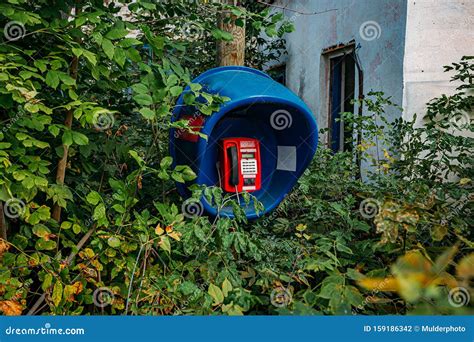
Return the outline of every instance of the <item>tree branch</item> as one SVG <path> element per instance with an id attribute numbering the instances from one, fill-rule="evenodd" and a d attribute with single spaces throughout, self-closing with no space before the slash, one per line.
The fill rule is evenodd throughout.
<path id="1" fill-rule="evenodd" d="M 63 156 L 59 161 L 57 167 L 56 179 L 56 183 L 62 185 L 64 184 L 65 177 L 68 159 L 68 155 L 69 147 L 68 145 L 63 144 Z M 79 57 L 74 56 L 71 63 L 70 70 L 70 76 L 75 80 L 77 79 L 79 63 Z M 61 216 L 61 207 L 58 203 L 54 204 L 51 217 L 58 222 L 60 222 Z M 67 129 L 71 129 L 73 120 L 73 116 L 74 112 L 73 109 L 69 109 L 66 114 L 65 125 Z M 77 15 L 81 12 L 81 8 L 76 6 L 75 14 Z M 78 39 L 77 42 L 81 42 Z"/>
<path id="2" fill-rule="evenodd" d="M 66 260 L 66 264 L 69 265 L 77 254 L 79 252 L 95 230 L 97 226 L 95 223 L 89 230 L 81 239 L 76 246 L 71 252 Z M 44 301 L 46 297 L 46 293 L 43 293 L 38 299 L 28 312 L 27 315 L 33 315 L 35 314 L 37 310 Z"/>
<path id="3" fill-rule="evenodd" d="M 1 200 L 0 203 L 0 236 L 3 240 L 7 241 L 7 223 L 5 219 L 4 212 L 3 202 Z"/>

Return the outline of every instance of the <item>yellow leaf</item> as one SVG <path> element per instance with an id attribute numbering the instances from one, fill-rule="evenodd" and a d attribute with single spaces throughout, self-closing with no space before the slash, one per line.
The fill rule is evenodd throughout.
<path id="1" fill-rule="evenodd" d="M 170 233 L 168 233 L 168 236 L 172 238 L 177 241 L 180 241 L 180 238 L 182 234 L 178 232 L 174 231 Z"/>
<path id="2" fill-rule="evenodd" d="M 57 307 L 60 303 L 62 298 L 63 288 L 62 282 L 58 280 L 55 284 L 53 288 L 52 297 L 53 304 Z"/>
<path id="3" fill-rule="evenodd" d="M 448 232 L 448 227 L 445 225 L 438 224 L 433 227 L 431 234 L 433 240 L 437 241 L 441 241 L 445 237 Z"/>
<path id="4" fill-rule="evenodd" d="M 224 299 L 224 294 L 221 289 L 217 286 L 211 283 L 209 286 L 208 290 L 208 294 L 212 297 L 214 301 L 213 305 L 215 306 L 220 304 L 223 303 Z"/>
<path id="5" fill-rule="evenodd" d="M 22 314 L 23 308 L 21 304 L 15 301 L 11 300 L 8 300 L 4 301 L 0 301 L 0 311 L 4 313 L 5 315 L 10 316 L 17 316 Z"/>
<path id="6" fill-rule="evenodd" d="M 0 259 L 6 251 L 10 248 L 10 246 L 6 241 L 2 239 L 1 241 L 0 239 Z"/>
<path id="7" fill-rule="evenodd" d="M 74 296 L 79 294 L 82 292 L 83 288 L 83 286 L 81 282 L 75 282 L 74 284 L 70 285 L 66 285 L 64 289 L 64 296 L 66 301 L 70 302 L 74 302 Z"/>
<path id="8" fill-rule="evenodd" d="M 161 228 L 160 224 L 158 224 L 155 229 L 155 233 L 160 236 L 160 234 L 161 236 L 164 232 L 163 228 Z"/>
<path id="9" fill-rule="evenodd" d="M 461 278 L 465 279 L 474 278 L 474 253 L 472 253 L 462 258 L 458 265 L 456 269 L 456 274 Z"/>
<path id="10" fill-rule="evenodd" d="M 366 278 L 358 280 L 357 282 L 359 286 L 363 287 L 368 290 L 373 290 L 384 291 L 395 292 L 399 290 L 399 285 L 397 280 L 393 277 L 389 277 L 385 278 Z"/>
<path id="11" fill-rule="evenodd" d="M 231 292 L 233 288 L 233 287 L 230 281 L 226 278 L 222 284 L 222 290 L 224 297 L 227 297 L 230 291 Z"/>
<path id="12" fill-rule="evenodd" d="M 165 229 L 167 233 L 171 233 L 173 231 L 173 227 L 170 225 L 165 228 Z"/>
<path id="13" fill-rule="evenodd" d="M 77 255 L 83 259 L 92 259 L 95 255 L 94 251 L 90 248 L 86 248 Z"/>
<path id="14" fill-rule="evenodd" d="M 461 180 L 460 178 L 459 184 L 461 185 L 465 185 L 471 182 L 471 179 L 469 178 L 462 178 Z"/>
<path id="15" fill-rule="evenodd" d="M 303 232 L 305 229 L 306 231 L 307 225 L 302 224 L 298 224 L 296 227 L 296 230 L 300 232 Z"/>

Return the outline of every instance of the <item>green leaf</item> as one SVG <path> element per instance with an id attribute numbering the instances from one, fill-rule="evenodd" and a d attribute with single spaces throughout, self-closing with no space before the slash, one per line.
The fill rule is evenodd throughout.
<path id="1" fill-rule="evenodd" d="M 102 221 L 106 220 L 106 209 L 103 203 L 100 203 L 94 210 L 93 215 L 93 219 L 97 221 Z"/>
<path id="2" fill-rule="evenodd" d="M 108 39 L 104 38 L 102 41 L 102 48 L 105 53 L 110 60 L 112 60 L 114 55 L 115 49 L 115 47 L 112 42 Z"/>
<path id="3" fill-rule="evenodd" d="M 113 248 L 117 248 L 120 247 L 121 243 L 120 239 L 114 236 L 111 236 L 107 241 L 108 245 Z"/>
<path id="4" fill-rule="evenodd" d="M 72 223 L 68 221 L 63 221 L 61 224 L 61 229 L 63 229 L 67 230 L 71 228 L 72 227 Z"/>
<path id="5" fill-rule="evenodd" d="M 65 130 L 62 137 L 62 141 L 64 145 L 69 146 L 73 144 L 73 135 L 71 130 L 67 129 L 68 130 Z"/>
<path id="6" fill-rule="evenodd" d="M 82 230 L 80 225 L 78 224 L 73 224 L 72 229 L 75 235 L 76 234 L 77 234 L 81 232 Z"/>
<path id="7" fill-rule="evenodd" d="M 111 40 L 116 40 L 124 37 L 128 34 L 128 30 L 121 28 L 114 28 L 108 32 L 105 36 L 107 38 Z"/>
<path id="8" fill-rule="evenodd" d="M 58 307 L 61 301 L 62 297 L 63 290 L 63 286 L 60 280 L 57 280 L 53 288 L 52 297 L 51 296 L 54 306 Z"/>
<path id="9" fill-rule="evenodd" d="M 173 74 L 171 74 L 168 78 L 166 82 L 166 85 L 171 87 L 176 85 L 179 81 L 179 79 L 177 75 Z"/>
<path id="10" fill-rule="evenodd" d="M 46 84 L 51 87 L 51 88 L 56 89 L 59 84 L 60 81 L 59 76 L 59 72 L 53 70 L 49 70 L 47 74 L 45 80 Z"/>
<path id="11" fill-rule="evenodd" d="M 35 225 L 42 221 L 47 221 L 50 217 L 50 208 L 46 206 L 43 205 L 31 214 L 26 220 L 26 221 L 32 225 Z"/>
<path id="12" fill-rule="evenodd" d="M 83 53 L 83 49 L 79 48 L 72 48 L 72 50 L 73 54 L 77 57 L 80 57 Z"/>
<path id="13" fill-rule="evenodd" d="M 171 176 L 175 181 L 180 183 L 184 183 L 186 182 L 183 177 L 181 173 L 176 172 L 172 172 Z"/>
<path id="14" fill-rule="evenodd" d="M 78 100 L 79 97 L 78 96 L 76 92 L 71 88 L 68 91 L 68 93 L 69 97 L 73 100 Z"/>
<path id="15" fill-rule="evenodd" d="M 54 125 L 50 125 L 49 127 L 48 125 L 48 131 L 55 137 L 57 137 L 60 132 L 60 130 L 58 126 Z"/>
<path id="16" fill-rule="evenodd" d="M 171 253 L 171 244 L 169 238 L 166 236 L 164 235 L 160 237 L 159 246 L 160 248 L 169 253 Z"/>
<path id="17" fill-rule="evenodd" d="M 130 150 L 129 153 L 130 156 L 137 162 L 139 166 L 143 166 L 145 165 L 145 161 L 140 157 L 136 151 L 132 150 Z"/>
<path id="18" fill-rule="evenodd" d="M 18 133 L 15 135 L 18 140 L 21 141 L 25 140 L 26 139 L 30 137 L 27 134 L 19 132 L 20 133 Z"/>
<path id="19" fill-rule="evenodd" d="M 58 74 L 60 80 L 66 85 L 71 86 L 75 85 L 76 81 L 70 76 L 67 74 L 62 72 Z"/>
<path id="20" fill-rule="evenodd" d="M 95 66 L 97 63 L 97 59 L 95 54 L 89 51 L 85 50 L 82 51 L 82 52 L 84 56 L 91 64 Z"/>
<path id="21" fill-rule="evenodd" d="M 120 48 L 116 48 L 115 51 L 114 55 L 114 59 L 120 67 L 123 67 L 125 63 L 126 59 L 126 56 L 124 50 Z"/>
<path id="22" fill-rule="evenodd" d="M 134 38 L 125 38 L 119 42 L 118 45 L 124 48 L 127 48 L 136 45 L 141 45 L 143 44 L 141 41 Z"/>
<path id="23" fill-rule="evenodd" d="M 173 160 L 173 158 L 169 156 L 165 156 L 160 162 L 160 167 L 165 170 L 169 168 L 172 164 Z"/>
<path id="24" fill-rule="evenodd" d="M 88 203 L 92 205 L 96 205 L 102 200 L 101 196 L 98 192 L 94 191 L 92 191 L 87 195 L 86 199 Z"/>
<path id="25" fill-rule="evenodd" d="M 224 299 L 224 295 L 220 288 L 217 286 L 211 283 L 209 286 L 208 290 L 208 294 L 212 297 L 214 301 L 213 305 L 218 305 L 223 303 Z"/>
<path id="26" fill-rule="evenodd" d="M 358 289 L 352 286 L 345 286 L 344 293 L 344 295 L 348 303 L 355 307 L 362 305 L 364 301 L 364 299 Z"/>
<path id="27" fill-rule="evenodd" d="M 174 87 L 170 88 L 170 92 L 172 96 L 176 96 L 175 97 L 180 95 L 183 91 L 183 87 L 179 86 L 172 86 Z"/>
<path id="28" fill-rule="evenodd" d="M 134 48 L 130 48 L 126 50 L 126 55 L 131 61 L 139 63 L 137 62 L 139 62 L 143 59 L 142 58 L 139 52 Z"/>
<path id="29" fill-rule="evenodd" d="M 87 136 L 81 133 L 74 131 L 72 131 L 72 136 L 73 140 L 76 144 L 81 146 L 86 145 L 89 143 L 89 140 Z"/>
<path id="30" fill-rule="evenodd" d="M 271 25 L 269 26 L 265 29 L 265 33 L 270 37 L 274 37 L 277 36 L 278 32 L 277 34 L 276 26 L 275 25 Z"/>
<path id="31" fill-rule="evenodd" d="M 149 120 L 153 120 L 155 117 L 155 111 L 147 107 L 142 107 L 144 108 L 141 108 L 139 112 L 140 112 L 145 119 Z"/>
<path id="32" fill-rule="evenodd" d="M 202 85 L 198 83 L 191 83 L 190 86 L 191 90 L 196 92 L 201 90 L 202 89 Z"/>
<path id="33" fill-rule="evenodd" d="M 153 104 L 153 100 L 151 96 L 147 94 L 138 94 L 133 97 L 136 102 L 140 105 L 145 106 L 149 106 Z"/>
<path id="34" fill-rule="evenodd" d="M 122 205 L 118 204 L 116 204 L 111 207 L 119 213 L 123 214 L 127 211 L 125 209 Z"/>
<path id="35" fill-rule="evenodd" d="M 57 241 L 50 240 L 46 240 L 42 238 L 40 239 L 38 239 L 35 245 L 35 248 L 38 250 L 51 250 L 55 249 L 57 245 L 56 242 Z"/>
<path id="36" fill-rule="evenodd" d="M 42 224 L 38 224 L 34 226 L 32 230 L 33 234 L 34 234 L 39 237 L 44 238 L 49 238 L 49 235 L 51 234 L 51 230 L 50 232 L 49 228 Z"/>
<path id="37" fill-rule="evenodd" d="M 233 36 L 231 33 L 221 30 L 216 28 L 211 31 L 212 34 L 215 39 L 220 40 L 228 41 L 232 41 L 234 37 Z"/>
<path id="38" fill-rule="evenodd" d="M 131 86 L 132 90 L 138 94 L 147 94 L 149 91 L 148 86 L 142 83 L 138 83 Z"/>
<path id="39" fill-rule="evenodd" d="M 41 285 L 42 290 L 46 292 L 50 287 L 52 283 L 53 277 L 50 273 L 47 273 L 44 277 L 43 281 L 42 286 Z"/>
<path id="40" fill-rule="evenodd" d="M 35 60 L 34 64 L 43 74 L 47 69 L 47 65 L 44 60 L 38 59 L 39 60 Z"/>

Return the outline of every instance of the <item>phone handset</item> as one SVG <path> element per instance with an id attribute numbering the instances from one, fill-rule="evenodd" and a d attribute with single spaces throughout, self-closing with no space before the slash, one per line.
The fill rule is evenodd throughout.
<path id="1" fill-rule="evenodd" d="M 238 186 L 239 184 L 239 170 L 238 155 L 237 146 L 231 146 L 227 148 L 227 155 L 229 156 L 230 160 L 230 175 L 229 184 L 234 186 Z"/>

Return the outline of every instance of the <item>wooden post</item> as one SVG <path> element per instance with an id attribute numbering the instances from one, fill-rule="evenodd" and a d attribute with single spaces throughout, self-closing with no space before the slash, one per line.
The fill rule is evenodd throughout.
<path id="1" fill-rule="evenodd" d="M 228 32 L 233 35 L 233 41 L 217 41 L 217 57 L 219 66 L 240 66 L 244 65 L 245 57 L 245 27 L 240 27 L 235 24 L 235 16 L 225 11 L 219 13 L 218 26 L 220 30 Z M 237 1 L 235 0 L 221 0 L 222 3 L 237 6 Z M 230 22 L 227 18 L 231 18 Z"/>

